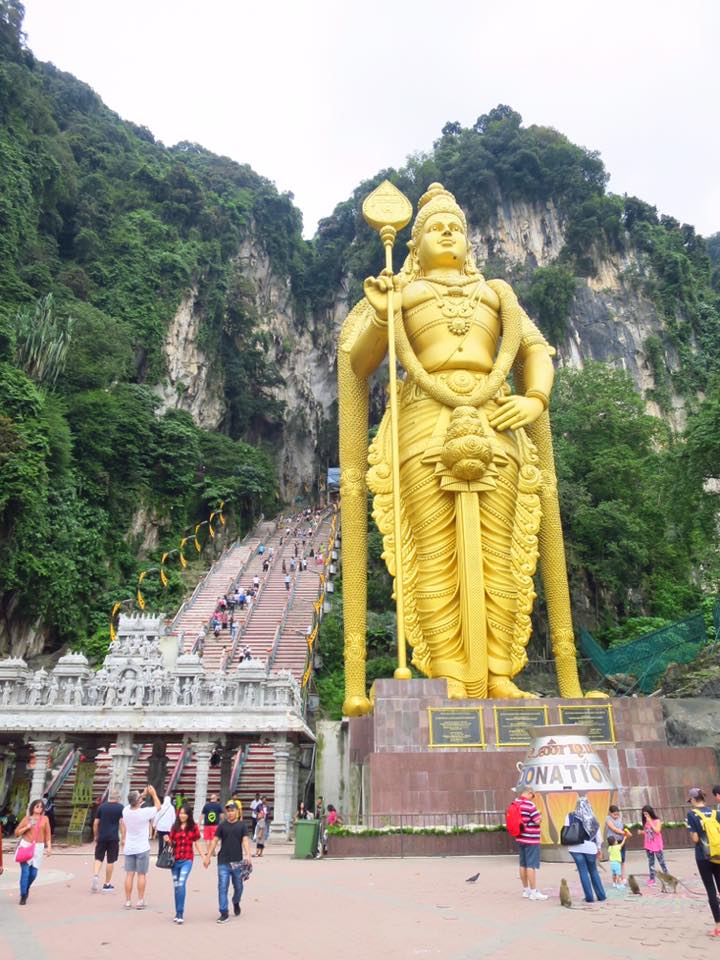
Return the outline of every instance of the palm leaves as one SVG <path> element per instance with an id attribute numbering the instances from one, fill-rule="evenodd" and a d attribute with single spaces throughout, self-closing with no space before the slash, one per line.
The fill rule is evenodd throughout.
<path id="1" fill-rule="evenodd" d="M 15 328 L 16 332 L 15 355 L 16 363 L 36 382 L 54 386 L 65 365 L 71 340 L 74 321 L 72 317 L 56 317 L 52 293 L 36 302 L 34 306 L 21 308 L 15 316 Z"/>

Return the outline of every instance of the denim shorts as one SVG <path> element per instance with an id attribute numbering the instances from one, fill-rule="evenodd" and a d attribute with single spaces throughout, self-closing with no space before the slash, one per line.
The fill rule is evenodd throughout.
<path id="1" fill-rule="evenodd" d="M 134 854 L 125 854 L 124 861 L 124 866 L 125 872 L 130 873 L 147 874 L 149 867 L 149 858 L 150 854 L 149 850 L 142 853 Z"/>
<path id="2" fill-rule="evenodd" d="M 518 843 L 519 861 L 520 868 L 537 869 L 540 867 L 540 844 L 536 844 Z"/>

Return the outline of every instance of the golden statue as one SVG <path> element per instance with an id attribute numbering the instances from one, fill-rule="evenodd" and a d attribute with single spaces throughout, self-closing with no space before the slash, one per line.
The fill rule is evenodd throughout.
<path id="1" fill-rule="evenodd" d="M 380 231 L 387 250 L 386 270 L 364 282 L 365 298 L 352 310 L 342 328 L 339 355 L 341 510 L 343 549 L 346 687 L 345 714 L 358 716 L 370 708 L 365 692 L 365 655 L 367 568 L 367 486 L 374 495 L 373 516 L 383 536 L 384 557 L 395 584 L 398 615 L 399 679 L 410 676 L 405 664 L 405 637 L 412 648 L 412 664 L 427 677 L 447 677 L 450 698 L 518 698 L 531 696 L 512 681 L 526 663 L 534 594 L 533 578 L 539 554 L 561 697 L 581 697 L 559 513 L 548 410 L 553 379 L 552 348 L 519 305 L 511 287 L 502 280 L 485 281 L 469 250 L 466 219 L 452 194 L 433 183 L 419 202 L 407 258 L 399 274 L 392 276 L 393 225 L 404 226 L 412 214 L 408 201 L 387 181 L 371 197 L 365 218 Z M 368 380 L 388 352 L 390 363 L 390 405 L 368 450 Z M 407 376 L 395 381 L 395 351 Z M 512 372 L 515 393 L 506 381 Z"/>

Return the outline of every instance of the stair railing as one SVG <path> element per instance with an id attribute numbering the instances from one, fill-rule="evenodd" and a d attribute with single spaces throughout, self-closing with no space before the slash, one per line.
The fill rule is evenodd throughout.
<path id="1" fill-rule="evenodd" d="M 177 786 L 185 766 L 189 759 L 189 754 L 191 754 L 191 747 L 184 746 L 181 750 L 167 782 L 166 788 L 164 792 L 164 796 L 172 795 Z"/>
<path id="2" fill-rule="evenodd" d="M 46 790 L 47 795 L 51 799 L 55 797 L 60 790 L 74 768 L 80 755 L 80 748 L 76 749 L 70 749 L 63 761 L 58 771 L 51 781 Z"/>
<path id="3" fill-rule="evenodd" d="M 237 789 L 241 775 L 250 753 L 250 744 L 246 744 L 245 746 L 238 749 L 233 764 L 230 777 L 228 789 L 230 798 L 234 794 Z"/>

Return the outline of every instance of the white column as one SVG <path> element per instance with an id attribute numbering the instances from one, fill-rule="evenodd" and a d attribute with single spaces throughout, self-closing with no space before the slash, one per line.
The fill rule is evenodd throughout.
<path id="1" fill-rule="evenodd" d="M 285 739 L 274 742 L 275 761 L 274 770 L 274 809 L 270 832 L 271 836 L 283 839 L 288 839 L 292 817 L 288 815 L 290 791 L 289 786 L 288 775 L 290 746 Z"/>
<path id="2" fill-rule="evenodd" d="M 289 835 L 294 835 L 294 816 L 297 808 L 299 789 L 299 776 L 300 770 L 299 766 L 300 752 L 298 745 L 292 744 L 289 749 L 288 768 L 289 796 L 288 795 L 289 825 Z"/>
<path id="3" fill-rule="evenodd" d="M 30 789 L 30 802 L 42 798 L 44 791 L 50 753 L 53 746 L 53 741 L 41 740 L 39 741 L 30 741 L 30 745 L 33 751 L 35 761 L 32 773 L 32 777 Z"/>
<path id="4" fill-rule="evenodd" d="M 196 824 L 200 822 L 202 809 L 207 800 L 208 781 L 210 760 L 214 747 L 214 742 L 209 740 L 201 740 L 191 744 L 195 758 L 196 768 L 194 810 L 193 814 Z"/>
<path id="5" fill-rule="evenodd" d="M 122 804 L 127 803 L 130 782 L 131 762 L 133 755 L 133 733 L 120 733 L 117 737 L 116 744 L 110 748 L 109 752 L 112 758 L 112 765 L 109 786 L 109 792 L 118 791 Z"/>

